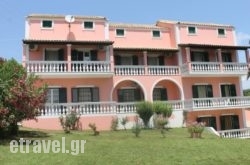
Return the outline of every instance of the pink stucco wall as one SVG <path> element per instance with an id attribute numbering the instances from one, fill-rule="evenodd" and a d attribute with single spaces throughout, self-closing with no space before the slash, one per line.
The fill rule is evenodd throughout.
<path id="1" fill-rule="evenodd" d="M 117 37 L 115 28 L 110 28 L 109 32 L 110 38 L 110 40 L 115 41 L 114 43 L 114 47 L 138 47 L 161 48 L 176 48 L 176 46 L 172 45 L 171 42 L 169 31 L 165 30 L 162 30 L 161 33 L 161 37 L 157 38 L 158 37 L 152 37 L 152 30 L 149 29 L 145 30 L 146 29 L 142 30 L 135 29 L 137 30 L 131 29 L 125 29 L 125 36 L 123 37 Z"/>
<path id="2" fill-rule="evenodd" d="M 196 26 L 196 31 L 197 29 L 196 34 L 192 35 L 188 34 L 188 26 L 181 25 L 179 29 L 180 33 L 180 43 L 186 43 L 203 44 L 222 45 L 233 45 L 235 44 L 234 39 L 233 29 L 231 28 L 225 28 L 226 32 L 226 36 L 218 36 L 218 35 L 217 31 L 218 27 L 206 26 Z M 195 26 L 196 25 L 189 25 L 191 26 Z M 224 28 L 222 27 L 221 27 L 219 28 Z"/>
<path id="3" fill-rule="evenodd" d="M 185 88 L 183 88 L 185 95 L 185 99 L 189 99 L 192 98 L 192 85 L 197 84 L 208 84 L 212 85 L 213 91 L 213 97 L 221 97 L 221 96 L 220 84 L 235 84 L 236 86 L 236 91 L 238 96 L 242 95 L 241 94 L 239 83 L 240 82 L 240 78 L 236 77 L 222 77 L 224 78 L 218 77 L 196 77 L 194 78 L 184 78 L 182 79 L 182 83 L 185 84 Z"/>
<path id="4" fill-rule="evenodd" d="M 84 20 L 77 20 L 73 23 L 71 23 L 70 31 L 67 23 L 62 19 L 63 20 L 54 20 L 54 24 L 53 28 L 49 29 L 47 29 L 41 28 L 41 20 L 30 20 L 29 23 L 29 39 L 33 39 L 54 40 L 68 40 L 66 39 L 75 40 L 104 40 L 105 38 L 104 28 L 105 22 L 93 21 L 94 23 L 94 29 L 84 29 L 82 25 L 83 21 Z"/>

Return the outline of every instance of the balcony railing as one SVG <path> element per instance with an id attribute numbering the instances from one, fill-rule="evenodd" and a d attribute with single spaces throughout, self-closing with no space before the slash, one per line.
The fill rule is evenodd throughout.
<path id="1" fill-rule="evenodd" d="M 227 130 L 222 131 L 218 131 L 218 132 L 220 136 L 220 137 L 225 138 L 250 138 L 250 128 L 245 128 L 241 129 Z"/>
<path id="2" fill-rule="evenodd" d="M 90 73 L 88 72 L 100 73 L 104 73 L 111 72 L 110 66 L 110 62 L 106 61 L 87 61 L 89 62 L 84 61 L 80 62 L 76 61 L 69 62 L 65 61 L 31 61 L 24 63 L 26 64 L 27 72 L 38 73 L 53 73 L 76 72 L 82 72 Z M 71 68 L 69 67 L 70 65 L 71 67 Z"/>
<path id="3" fill-rule="evenodd" d="M 179 67 L 180 66 L 146 66 L 146 67 L 143 65 L 122 65 L 118 66 L 115 66 L 115 74 L 118 75 L 132 75 L 130 76 L 137 75 L 178 75 L 180 74 Z M 147 73 L 146 71 L 147 69 Z"/>
<path id="4" fill-rule="evenodd" d="M 178 75 L 180 74 L 179 69 L 179 67 L 177 66 L 148 66 L 148 74 L 151 75 Z"/>
<path id="5" fill-rule="evenodd" d="M 250 97 L 222 97 L 218 98 L 202 98 L 189 100 L 185 101 L 185 109 L 196 110 L 202 110 L 207 109 L 211 110 L 216 109 L 235 108 L 237 108 L 250 107 Z"/>
<path id="6" fill-rule="evenodd" d="M 184 74 L 216 74 L 221 75 L 222 73 L 229 74 L 246 74 L 248 71 L 248 65 L 245 63 L 228 63 L 210 62 L 191 62 L 189 63 L 183 64 L 181 67 L 181 72 Z"/>
<path id="7" fill-rule="evenodd" d="M 74 111 L 81 115 L 85 115 L 104 114 L 125 114 L 136 113 L 136 103 L 134 102 L 119 103 L 117 102 L 85 102 L 83 103 L 65 103 L 47 104 L 42 108 L 40 110 L 40 116 L 59 116 L 68 114 L 72 111 Z M 183 109 L 183 102 L 179 100 L 180 101 L 169 101 L 164 103 L 168 103 L 172 106 L 173 110 L 179 110 Z"/>

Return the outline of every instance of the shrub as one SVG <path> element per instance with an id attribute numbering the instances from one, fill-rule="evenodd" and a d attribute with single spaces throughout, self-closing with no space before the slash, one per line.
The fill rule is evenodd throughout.
<path id="1" fill-rule="evenodd" d="M 61 116 L 59 118 L 60 123 L 65 133 L 70 133 L 70 130 L 77 130 L 79 127 L 79 123 L 80 115 L 75 112 L 76 111 L 71 111 L 69 115 L 68 113 L 65 117 Z"/>
<path id="2" fill-rule="evenodd" d="M 153 110 L 157 115 L 161 115 L 166 118 L 167 117 L 169 118 L 172 114 L 172 107 L 168 104 L 163 102 L 157 101 L 153 103 Z"/>
<path id="3" fill-rule="evenodd" d="M 125 131 L 126 129 L 126 125 L 128 121 L 128 117 L 127 116 L 123 118 L 122 118 L 121 123 L 123 126 Z"/>
<path id="4" fill-rule="evenodd" d="M 168 119 L 161 116 L 157 116 L 156 119 L 156 123 L 155 121 L 156 125 L 156 128 L 159 129 L 160 129 L 160 131 L 163 137 L 165 137 L 165 125 L 169 124 L 168 123 Z"/>
<path id="5" fill-rule="evenodd" d="M 93 131 L 93 135 L 96 136 L 100 134 L 100 133 L 101 132 L 97 131 L 97 127 L 96 127 L 95 123 L 89 123 L 89 125 L 88 125 Z"/>
<path id="6" fill-rule="evenodd" d="M 194 122 L 190 124 L 188 124 L 187 129 L 188 127 L 188 132 L 189 132 L 191 137 L 194 138 L 201 138 L 201 136 L 205 128 L 205 123 L 203 122 Z"/>
<path id="7" fill-rule="evenodd" d="M 137 113 L 142 120 L 144 124 L 144 126 L 148 128 L 149 121 L 151 117 L 153 114 L 153 108 L 152 103 L 151 103 L 147 101 L 143 102 L 141 102 L 137 103 L 136 108 Z"/>
<path id="8" fill-rule="evenodd" d="M 117 117 L 113 117 L 111 123 L 111 130 L 113 131 L 117 131 L 118 127 L 118 118 Z"/>

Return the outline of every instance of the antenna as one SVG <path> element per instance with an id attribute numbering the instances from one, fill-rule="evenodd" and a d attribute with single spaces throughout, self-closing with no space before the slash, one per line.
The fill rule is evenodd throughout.
<path id="1" fill-rule="evenodd" d="M 65 17 L 65 21 L 69 23 L 69 27 L 70 29 L 71 23 L 73 23 L 75 21 L 75 17 L 72 15 L 66 15 Z"/>

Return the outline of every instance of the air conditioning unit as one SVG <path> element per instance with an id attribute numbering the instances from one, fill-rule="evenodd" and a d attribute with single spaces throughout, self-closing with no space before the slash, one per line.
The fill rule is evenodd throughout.
<path id="1" fill-rule="evenodd" d="M 35 51 L 38 50 L 38 45 L 34 44 L 30 44 L 29 47 L 30 52 L 31 51 Z"/>

